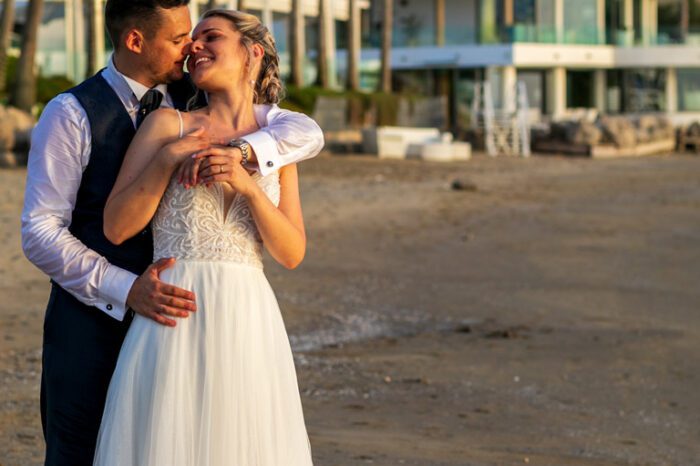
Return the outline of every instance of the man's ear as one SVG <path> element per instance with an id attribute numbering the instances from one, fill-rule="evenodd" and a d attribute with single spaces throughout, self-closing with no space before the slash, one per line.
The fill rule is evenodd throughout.
<path id="1" fill-rule="evenodd" d="M 138 54 L 142 53 L 145 41 L 143 33 L 137 29 L 131 29 L 126 33 L 125 40 L 125 47 L 132 52 Z"/>

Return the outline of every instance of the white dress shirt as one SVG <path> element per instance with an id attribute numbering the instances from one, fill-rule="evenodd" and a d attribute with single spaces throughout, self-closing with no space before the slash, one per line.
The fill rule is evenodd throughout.
<path id="1" fill-rule="evenodd" d="M 69 232 L 77 194 L 83 173 L 89 162 L 91 150 L 91 131 L 86 113 L 73 94 L 65 93 L 57 96 L 48 103 L 32 133 L 28 163 L 24 208 L 22 214 L 22 247 L 27 258 L 62 287 L 84 304 L 96 307 L 117 320 L 123 320 L 126 310 L 126 299 L 137 275 L 110 264 L 107 259 L 87 247 Z M 252 147 L 259 162 L 259 170 L 263 176 L 286 165 L 316 156 L 323 146 L 323 135 L 317 124 L 305 115 L 280 109 L 277 105 L 255 105 L 255 114 L 260 130 L 244 137 Z M 108 66 L 101 75 L 114 90 L 135 124 L 140 99 L 149 88 L 119 73 L 110 58 Z M 160 107 L 173 107 L 173 101 L 167 93 L 167 85 L 156 86 L 165 96 Z"/>

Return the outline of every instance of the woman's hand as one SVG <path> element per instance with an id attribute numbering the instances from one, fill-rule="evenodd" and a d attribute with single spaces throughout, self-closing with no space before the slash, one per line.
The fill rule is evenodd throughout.
<path id="1" fill-rule="evenodd" d="M 192 154 L 203 150 L 209 148 L 211 144 L 209 138 L 204 127 L 200 127 L 183 136 L 183 137 L 163 146 L 160 150 L 157 155 L 167 166 L 172 167 L 181 166 L 183 161 L 187 160 Z"/>
<path id="2" fill-rule="evenodd" d="M 215 146 L 196 153 L 192 158 L 191 168 L 196 175 L 189 180 L 193 185 L 196 183 L 210 184 L 216 182 L 226 182 L 236 191 L 245 197 L 249 197 L 259 189 L 257 184 L 252 178 L 248 172 L 241 163 L 242 159 L 242 155 L 239 148 L 224 146 Z"/>

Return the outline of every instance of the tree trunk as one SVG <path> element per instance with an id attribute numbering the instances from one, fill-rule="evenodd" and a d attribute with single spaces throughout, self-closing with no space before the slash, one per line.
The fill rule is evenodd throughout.
<path id="1" fill-rule="evenodd" d="M 300 87 L 304 86 L 303 71 L 305 51 L 304 17 L 301 5 L 302 0 L 292 0 L 291 28 L 290 45 L 290 57 L 291 81 L 294 86 Z"/>
<path id="2" fill-rule="evenodd" d="M 35 58 L 38 39 L 38 33 L 42 18 L 43 8 L 43 0 L 29 0 L 25 26 L 22 34 L 21 53 L 18 63 L 15 85 L 10 100 L 10 105 L 17 107 L 30 113 L 32 108 L 36 101 L 36 85 Z"/>
<path id="3" fill-rule="evenodd" d="M 217 4 L 216 0 L 210 0 L 207 2 L 206 11 L 211 10 L 216 8 L 216 4 Z"/>
<path id="4" fill-rule="evenodd" d="M 435 0 L 435 46 L 445 46 L 445 0 Z"/>
<path id="5" fill-rule="evenodd" d="M 2 15 L 0 19 L 0 93 L 4 93 L 7 86 L 7 75 L 6 71 L 7 53 L 9 47 L 14 24 L 14 0 L 3 0 L 3 6 Z"/>
<path id="6" fill-rule="evenodd" d="M 360 90 L 359 67 L 361 42 L 360 35 L 360 11 L 357 0 L 349 0 L 348 44 L 347 57 L 348 57 L 347 70 L 347 88 L 354 91 Z"/>
<path id="7" fill-rule="evenodd" d="M 86 20 L 86 43 L 87 52 L 86 75 L 88 77 L 94 75 L 97 71 L 97 51 L 96 47 L 97 45 L 95 37 L 96 29 L 96 25 L 94 20 L 95 16 L 95 4 L 94 0 L 86 0 L 85 6 Z"/>
<path id="8" fill-rule="evenodd" d="M 381 61 L 381 92 L 391 93 L 392 88 L 391 59 L 391 53 L 393 29 L 393 0 L 384 0 L 384 8 L 382 38 Z"/>
<path id="9" fill-rule="evenodd" d="M 317 75 L 317 84 L 321 87 L 326 89 L 330 87 L 330 82 L 328 74 L 328 57 L 327 50 L 329 45 L 327 41 L 327 24 L 325 20 L 326 10 L 329 6 L 325 0 L 319 0 L 318 29 L 318 39 L 317 62 L 317 66 L 318 70 Z"/>

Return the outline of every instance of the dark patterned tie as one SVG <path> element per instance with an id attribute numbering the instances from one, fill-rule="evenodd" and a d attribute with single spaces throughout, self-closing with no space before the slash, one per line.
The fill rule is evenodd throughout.
<path id="1" fill-rule="evenodd" d="M 138 111 L 136 121 L 136 127 L 138 128 L 141 124 L 147 115 L 160 106 L 163 96 L 161 92 L 155 89 L 149 89 L 140 100 L 139 110 Z"/>

